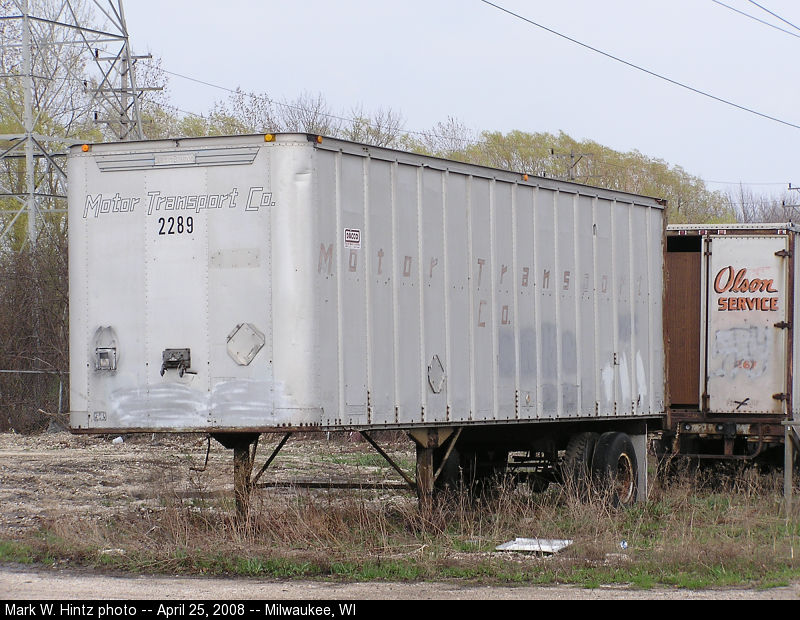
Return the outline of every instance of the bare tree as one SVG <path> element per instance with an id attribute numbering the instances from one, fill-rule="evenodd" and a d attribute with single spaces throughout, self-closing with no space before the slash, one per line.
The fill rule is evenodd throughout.
<path id="1" fill-rule="evenodd" d="M 273 132 L 282 124 L 276 112 L 276 106 L 266 93 L 245 92 L 238 88 L 230 95 L 227 102 L 216 104 L 212 116 L 221 120 L 225 118 L 234 119 L 241 127 L 244 133 Z"/>
<path id="2" fill-rule="evenodd" d="M 740 184 L 737 190 L 728 192 L 725 196 L 731 209 L 736 213 L 738 221 L 745 223 L 783 222 L 797 217 L 797 208 L 792 208 L 793 200 L 797 202 L 797 197 L 790 196 L 785 191 L 781 196 L 765 195 L 758 195 L 750 188 Z"/>
<path id="3" fill-rule="evenodd" d="M 327 136 L 338 136 L 341 131 L 343 118 L 333 113 L 324 98 L 321 94 L 313 95 L 304 93 L 294 99 L 277 104 L 277 117 L 279 121 L 278 131 L 299 132 L 317 134 Z"/>
<path id="4" fill-rule="evenodd" d="M 401 145 L 401 141 L 404 134 L 403 127 L 404 121 L 401 115 L 389 109 L 379 109 L 371 114 L 364 111 L 363 106 L 355 106 L 350 113 L 350 118 L 341 131 L 341 137 L 356 142 L 383 147 L 397 147 Z"/>
<path id="5" fill-rule="evenodd" d="M 474 133 L 461 121 L 449 115 L 445 121 L 436 123 L 429 131 L 417 132 L 406 139 L 406 146 L 416 151 L 433 155 L 438 157 L 451 158 L 462 160 L 470 159 L 469 151 L 478 141 Z"/>

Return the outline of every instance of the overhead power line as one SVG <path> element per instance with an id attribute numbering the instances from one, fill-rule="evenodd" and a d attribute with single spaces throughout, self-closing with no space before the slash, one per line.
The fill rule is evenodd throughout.
<path id="1" fill-rule="evenodd" d="M 161 68 L 163 72 L 183 79 L 207 86 L 233 94 L 241 94 L 250 98 L 263 101 L 272 105 L 276 105 L 300 111 L 309 111 L 305 108 L 284 102 L 280 102 L 263 95 L 246 92 L 241 90 L 223 86 L 192 77 L 184 75 Z M 320 114 L 329 118 L 346 122 L 351 122 L 356 120 L 332 114 L 320 112 Z"/>
<path id="2" fill-rule="evenodd" d="M 794 37 L 800 38 L 800 34 L 795 33 L 780 27 L 765 20 L 761 19 L 718 0 L 711 0 L 715 3 L 732 11 L 769 27 Z"/>
<path id="3" fill-rule="evenodd" d="M 751 186 L 787 186 L 786 182 L 757 182 L 735 181 L 726 181 L 708 180 L 704 179 L 705 184 L 728 185 L 739 185 L 739 184 Z"/>
<path id="4" fill-rule="evenodd" d="M 169 75 L 234 94 L 239 93 L 252 98 L 262 100 L 272 104 L 286 106 L 297 110 L 308 111 L 305 107 L 276 101 L 266 96 L 235 89 L 164 69 L 160 66 L 160 70 Z M 477 146 L 481 144 L 481 140 L 473 140 L 447 136 L 441 136 L 433 132 L 403 129 L 403 133 L 427 137 L 444 138 L 453 139 L 464 144 Z M 708 180 L 697 177 L 707 184 L 733 185 L 740 184 L 762 186 L 772 185 L 779 186 L 785 186 L 786 182 L 757 182 Z M 180 113 L 202 119 L 209 119 L 208 115 L 182 109 L 170 104 L 158 103 L 158 107 L 167 108 Z M 615 164 L 599 157 L 596 162 L 603 165 L 627 170 L 626 166 Z M 355 119 L 324 113 L 322 115 L 347 122 L 354 122 Z"/>
<path id="5" fill-rule="evenodd" d="M 790 22 L 779 15 L 768 9 L 754 0 L 749 0 L 751 4 L 756 6 L 764 11 L 769 14 L 797 30 L 800 30 L 796 25 Z"/>
<path id="6" fill-rule="evenodd" d="M 253 99 L 263 101 L 270 104 L 285 107 L 291 109 L 305 112 L 309 111 L 307 108 L 284 102 L 277 101 L 265 95 L 253 93 L 216 84 L 203 80 L 164 69 L 160 67 L 159 69 L 165 73 L 183 79 L 233 94 L 240 94 Z M 442 136 L 432 132 L 428 132 L 409 130 L 403 129 L 404 133 L 430 138 L 445 138 L 457 141 L 463 143 L 465 146 L 478 144 L 478 141 L 448 136 Z M 348 123 L 353 123 L 357 121 L 363 121 L 363 119 L 357 119 L 324 112 L 319 112 L 320 115 L 332 119 Z M 204 115 L 180 110 L 171 106 L 167 106 L 187 114 L 202 118 L 206 118 Z"/>
<path id="7" fill-rule="evenodd" d="M 676 86 L 729 106 L 796 129 L 800 129 L 800 125 L 779 118 L 715 95 L 653 71 L 587 44 L 534 21 L 488 0 L 479 0 L 482 2 L 521 21 L 541 29 L 570 42 L 629 67 Z"/>

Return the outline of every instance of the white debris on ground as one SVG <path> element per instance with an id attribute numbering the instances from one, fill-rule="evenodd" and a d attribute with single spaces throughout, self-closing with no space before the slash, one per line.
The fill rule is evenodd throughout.
<path id="1" fill-rule="evenodd" d="M 517 538 L 502 544 L 496 547 L 496 551 L 524 551 L 551 554 L 557 553 L 573 543 L 573 540 L 546 539 L 529 538 Z"/>

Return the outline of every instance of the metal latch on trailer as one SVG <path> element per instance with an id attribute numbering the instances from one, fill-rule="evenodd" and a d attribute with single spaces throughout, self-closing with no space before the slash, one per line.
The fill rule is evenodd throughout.
<path id="1" fill-rule="evenodd" d="M 106 326 L 97 328 L 94 337 L 94 367 L 96 371 L 113 372 L 117 369 L 118 358 L 117 347 L 117 337 L 114 329 L 110 326 Z"/>
<path id="2" fill-rule="evenodd" d="M 112 347 L 103 348 L 102 346 L 95 349 L 95 370 L 102 371 L 116 371 L 117 359 L 116 348 Z"/>
<path id="3" fill-rule="evenodd" d="M 176 369 L 180 377 L 184 376 L 191 366 L 191 360 L 190 349 L 186 348 L 181 348 L 177 349 L 165 349 L 162 353 L 162 364 L 160 372 L 162 377 L 168 369 Z"/>

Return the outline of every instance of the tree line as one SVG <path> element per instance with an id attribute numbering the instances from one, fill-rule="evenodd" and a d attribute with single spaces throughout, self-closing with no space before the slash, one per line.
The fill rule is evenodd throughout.
<path id="1" fill-rule="evenodd" d="M 757 196 L 747 192 L 721 192 L 710 189 L 704 180 L 679 166 L 637 151 L 621 152 L 591 140 L 578 140 L 561 131 L 557 133 L 516 130 L 504 132 L 494 130 L 472 131 L 456 118 L 450 117 L 426 129 L 415 131 L 406 128 L 401 114 L 391 109 L 366 110 L 360 105 L 346 111 L 332 110 L 321 94 L 303 94 L 292 100 L 277 101 L 265 93 L 252 93 L 236 90 L 226 100 L 218 101 L 206 115 L 180 114 L 164 106 L 145 106 L 144 128 L 149 137 L 205 136 L 276 132 L 303 132 L 350 140 L 370 145 L 391 148 L 528 174 L 572 181 L 593 186 L 656 197 L 666 201 L 668 222 L 676 224 L 703 223 L 732 223 L 738 221 L 765 221 L 776 217 L 780 221 L 787 218 L 779 206 L 787 197 Z"/>

